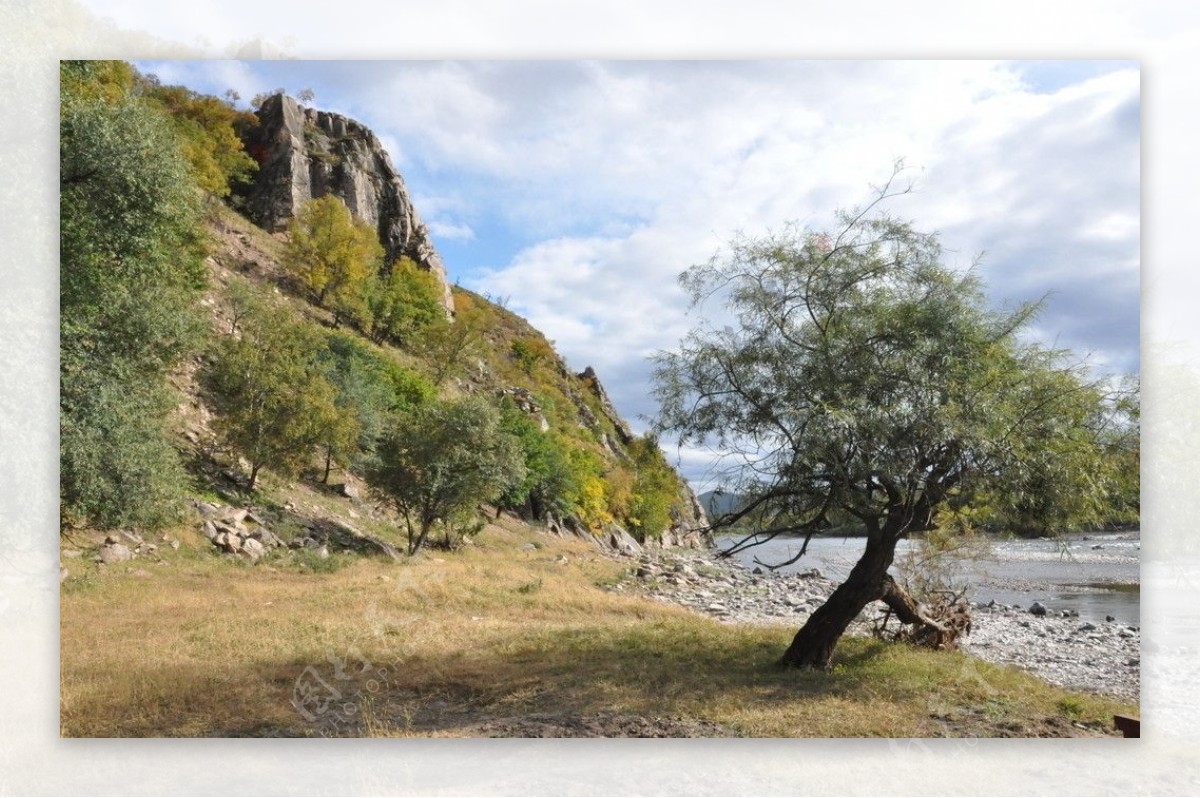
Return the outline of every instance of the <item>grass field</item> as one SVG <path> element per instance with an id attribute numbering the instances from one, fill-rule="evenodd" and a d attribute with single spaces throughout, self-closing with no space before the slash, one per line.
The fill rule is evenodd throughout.
<path id="1" fill-rule="evenodd" d="M 630 567 L 578 543 L 546 536 L 515 521 L 501 521 L 459 553 L 431 552 L 401 563 L 335 554 L 330 560 L 280 554 L 253 566 L 216 557 L 198 534 L 180 529 L 181 548 L 164 564 L 120 564 L 102 572 L 78 559 L 61 597 L 61 731 L 67 737 L 168 736 L 424 736 L 533 735 L 545 733 L 777 737 L 1080 736 L 1111 733 L 1111 714 L 1137 709 L 1099 697 L 1057 689 L 1017 670 L 993 666 L 956 653 L 933 653 L 867 639 L 843 639 L 831 673 L 780 671 L 773 666 L 795 629 L 736 627 L 623 592 L 607 590 Z"/>

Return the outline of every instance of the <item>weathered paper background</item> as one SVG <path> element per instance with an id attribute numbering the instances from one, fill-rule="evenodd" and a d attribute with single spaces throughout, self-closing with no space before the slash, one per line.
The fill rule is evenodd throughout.
<path id="1" fill-rule="evenodd" d="M 0 7 L 0 116 L 4 121 L 0 161 L 0 226 L 4 269 L 0 292 L 0 781 L 0 794 L 284 794 L 438 793 L 507 794 L 1080 794 L 1199 794 L 1197 671 L 1200 667 L 1200 542 L 1193 510 L 1200 469 L 1200 276 L 1195 249 L 1200 161 L 1194 75 L 1200 72 L 1200 9 L 1182 4 L 1097 2 L 1058 9 L 1035 1 L 943 4 L 938 2 L 805 4 L 689 2 L 494 3 L 445 0 L 439 3 L 362 2 L 349 6 L 279 2 L 141 3 L 5 0 Z M 604 741 L 266 741 L 66 741 L 58 739 L 57 534 L 57 59 L 66 57 L 191 58 L 637 57 L 673 58 L 1078 57 L 1139 58 L 1143 69 L 1143 387 L 1144 391 L 1143 738 L 1138 741 Z M 225 34 L 205 41 L 196 37 L 215 20 Z M 101 19 L 103 13 L 122 13 L 119 23 Z"/>

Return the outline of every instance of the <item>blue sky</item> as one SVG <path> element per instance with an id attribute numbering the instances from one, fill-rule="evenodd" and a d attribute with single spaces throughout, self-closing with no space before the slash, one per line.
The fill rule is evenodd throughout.
<path id="1" fill-rule="evenodd" d="M 949 263 L 966 269 L 977 257 L 990 293 L 998 303 L 1050 297 L 1034 333 L 1046 342 L 1074 350 L 1103 372 L 1132 373 L 1139 369 L 1140 71 L 1136 61 L 971 61 L 401 61 L 138 62 L 163 80 L 218 94 L 232 87 L 244 98 L 276 88 L 315 91 L 315 106 L 359 119 L 379 134 L 413 195 L 455 282 L 508 302 L 553 340 L 575 370 L 594 365 L 618 408 L 640 430 L 656 409 L 648 394 L 649 355 L 673 347 L 695 322 L 675 281 L 681 270 L 709 258 L 736 233 L 759 234 L 796 220 L 820 228 L 837 208 L 861 204 L 901 157 L 917 189 L 889 207 L 924 229 L 940 230 Z M 705 487 L 708 452 L 671 450 L 696 486 Z"/>

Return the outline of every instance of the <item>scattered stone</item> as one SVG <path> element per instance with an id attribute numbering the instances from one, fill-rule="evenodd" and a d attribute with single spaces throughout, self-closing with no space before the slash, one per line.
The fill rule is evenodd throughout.
<path id="1" fill-rule="evenodd" d="M 1028 611 L 1031 614 L 1037 616 L 1045 616 L 1047 613 L 1047 609 L 1039 602 L 1034 601 Z M 1014 609 L 1019 609 L 1018 605 L 1014 605 Z"/>
<path id="2" fill-rule="evenodd" d="M 61 556 L 72 559 L 78 558 L 82 556 L 82 551 L 73 549 L 65 549 L 60 552 Z"/>
<path id="3" fill-rule="evenodd" d="M 1115 621 L 1116 619 L 1114 616 L 1110 615 L 1106 615 L 1105 617 L 1105 621 L 1110 623 Z"/>
<path id="4" fill-rule="evenodd" d="M 1094 631 L 1097 627 L 1093 624 L 1089 622 L 1086 622 L 1080 626 L 1079 629 L 1080 632 Z"/>
<path id="5" fill-rule="evenodd" d="M 205 520 L 202 526 L 202 532 L 206 538 L 215 543 L 219 533 L 214 523 L 210 520 Z"/>
<path id="6" fill-rule="evenodd" d="M 69 576 L 69 570 L 64 566 L 60 565 L 60 584 L 66 581 Z"/>
<path id="7" fill-rule="evenodd" d="M 531 552 L 535 551 L 537 547 L 532 543 L 526 543 L 518 546 L 518 551 L 525 552 Z"/>
<path id="8" fill-rule="evenodd" d="M 762 575 L 764 572 L 762 568 L 757 566 L 751 571 L 752 574 L 757 575 Z"/>
<path id="9" fill-rule="evenodd" d="M 316 555 L 321 559 L 327 559 L 330 555 L 330 553 L 327 546 L 321 545 L 316 551 Z"/>
<path id="10" fill-rule="evenodd" d="M 152 578 L 153 574 L 143 569 L 137 569 L 130 572 L 133 577 L 140 578 Z"/>

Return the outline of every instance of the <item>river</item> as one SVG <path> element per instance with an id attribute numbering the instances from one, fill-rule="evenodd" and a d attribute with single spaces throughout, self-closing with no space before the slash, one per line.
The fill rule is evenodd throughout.
<path id="1" fill-rule="evenodd" d="M 1055 613 L 1071 609 L 1089 621 L 1103 621 L 1108 615 L 1125 624 L 1140 626 L 1140 531 L 1070 535 L 1061 539 L 995 540 L 974 556 L 947 560 L 955 584 L 968 586 L 968 600 L 986 603 L 990 601 L 1027 608 L 1036 600 Z M 812 539 L 805 556 L 782 571 L 804 571 L 815 567 L 832 580 L 842 581 L 860 555 L 865 542 L 863 538 L 824 537 Z M 801 538 L 779 538 L 736 554 L 736 559 L 747 568 L 755 568 L 755 558 L 765 563 L 774 564 L 788 560 L 800 550 Z M 905 554 L 912 549 L 912 541 L 901 540 L 892 573 L 902 577 Z M 722 550 L 740 538 L 725 535 L 716 541 Z"/>

